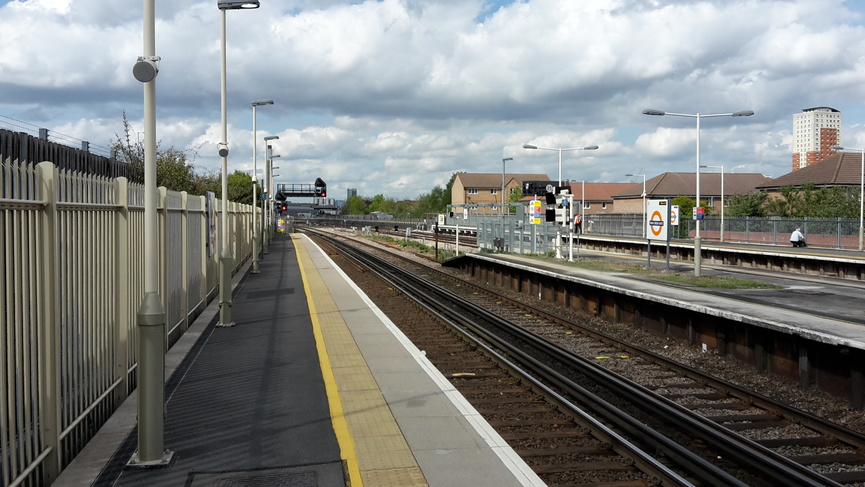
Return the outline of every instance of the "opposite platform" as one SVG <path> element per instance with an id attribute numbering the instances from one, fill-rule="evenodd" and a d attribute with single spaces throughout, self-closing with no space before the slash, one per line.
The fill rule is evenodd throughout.
<path id="1" fill-rule="evenodd" d="M 261 262 L 261 274 L 241 278 L 235 288 L 232 313 L 237 325 L 229 328 L 215 327 L 218 306 L 213 304 L 165 358 L 169 369 L 179 364 L 166 385 L 165 447 L 174 451 L 176 460 L 170 468 L 141 470 L 124 467 L 137 445 L 134 393 L 65 471 L 54 485 L 186 485 L 195 487 L 205 485 L 362 485 L 544 485 L 446 380 L 322 251 L 304 237 L 278 236 Z"/>

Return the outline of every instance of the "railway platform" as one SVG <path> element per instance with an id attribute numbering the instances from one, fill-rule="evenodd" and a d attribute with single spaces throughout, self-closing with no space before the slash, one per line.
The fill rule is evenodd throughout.
<path id="1" fill-rule="evenodd" d="M 218 304 L 211 305 L 166 356 L 166 390 L 164 447 L 175 453 L 172 465 L 140 470 L 126 465 L 137 447 L 136 414 L 137 396 L 133 393 L 61 475 L 53 486 L 225 486 L 229 485 L 384 486 L 544 485 L 540 480 L 486 422 L 362 292 L 338 268 L 325 253 L 304 236 L 280 235 L 275 239 L 256 276 L 241 271 L 234 282 L 232 315 L 236 326 L 217 328 Z"/>

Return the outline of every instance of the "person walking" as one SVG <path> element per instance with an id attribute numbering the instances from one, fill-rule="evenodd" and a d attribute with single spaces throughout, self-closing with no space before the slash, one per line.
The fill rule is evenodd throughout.
<path id="1" fill-rule="evenodd" d="M 795 247 L 807 247 L 804 235 L 801 233 L 800 228 L 796 228 L 792 233 L 790 238 L 791 244 Z"/>
<path id="2" fill-rule="evenodd" d="M 574 222 L 575 233 L 577 234 L 581 234 L 582 233 L 581 226 L 582 222 L 582 218 L 581 214 L 577 214 L 575 217 Z"/>

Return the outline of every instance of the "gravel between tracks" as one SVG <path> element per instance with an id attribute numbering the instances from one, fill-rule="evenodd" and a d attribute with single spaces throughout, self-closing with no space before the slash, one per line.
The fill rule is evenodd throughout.
<path id="1" fill-rule="evenodd" d="M 572 320 L 590 324 L 594 329 L 637 346 L 654 352 L 743 387 L 859 432 L 865 434 L 865 412 L 853 409 L 844 400 L 833 397 L 814 388 L 800 389 L 797 384 L 779 377 L 761 373 L 749 366 L 729 357 L 723 357 L 714 352 L 705 352 L 669 337 L 655 335 L 622 323 L 613 323 L 593 315 L 565 309 L 554 304 L 530 300 L 526 296 L 511 292 L 503 293 L 516 300 L 530 301 L 532 305 L 568 317 Z M 410 312 L 398 304 L 401 300 L 394 300 L 392 291 L 383 296 L 373 288 L 357 282 L 393 321 L 420 319 L 418 313 Z M 421 264 L 438 266 L 427 258 L 407 252 L 401 252 Z M 463 273 L 442 268 L 464 278 Z M 393 252 L 394 248 L 382 246 L 384 250 Z M 496 292 L 504 291 L 497 287 Z"/>

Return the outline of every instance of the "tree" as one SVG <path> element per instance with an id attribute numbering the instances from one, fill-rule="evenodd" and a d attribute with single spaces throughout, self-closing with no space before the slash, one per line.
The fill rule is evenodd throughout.
<path id="1" fill-rule="evenodd" d="M 726 197 L 726 215 L 733 217 L 756 216 L 766 216 L 766 210 L 765 206 L 767 201 L 768 193 L 758 191 L 742 195 L 731 195 Z"/>
<path id="2" fill-rule="evenodd" d="M 221 173 L 196 174 L 194 165 L 188 160 L 190 153 L 194 158 L 198 151 L 193 150 L 179 150 L 172 147 L 162 150 L 157 143 L 156 166 L 156 185 L 174 191 L 184 191 L 193 195 L 203 195 L 209 191 L 215 192 L 217 198 L 222 198 L 221 183 Z M 144 145 L 142 141 L 132 141 L 133 130 L 124 111 L 123 116 L 123 136 L 117 135 L 117 139 L 111 147 L 117 151 L 119 161 L 130 164 L 143 180 L 144 164 Z M 246 204 L 252 204 L 252 180 L 250 175 L 236 170 L 235 174 L 228 175 L 228 200 Z"/>
<path id="3" fill-rule="evenodd" d="M 366 205 L 363 199 L 359 196 L 353 194 L 346 202 L 345 213 L 349 215 L 362 215 L 367 213 L 366 209 Z"/>
<path id="4" fill-rule="evenodd" d="M 252 204 L 252 179 L 250 175 L 244 172 L 236 170 L 234 173 L 229 175 L 227 181 L 229 201 L 232 201 L 244 204 Z"/>

